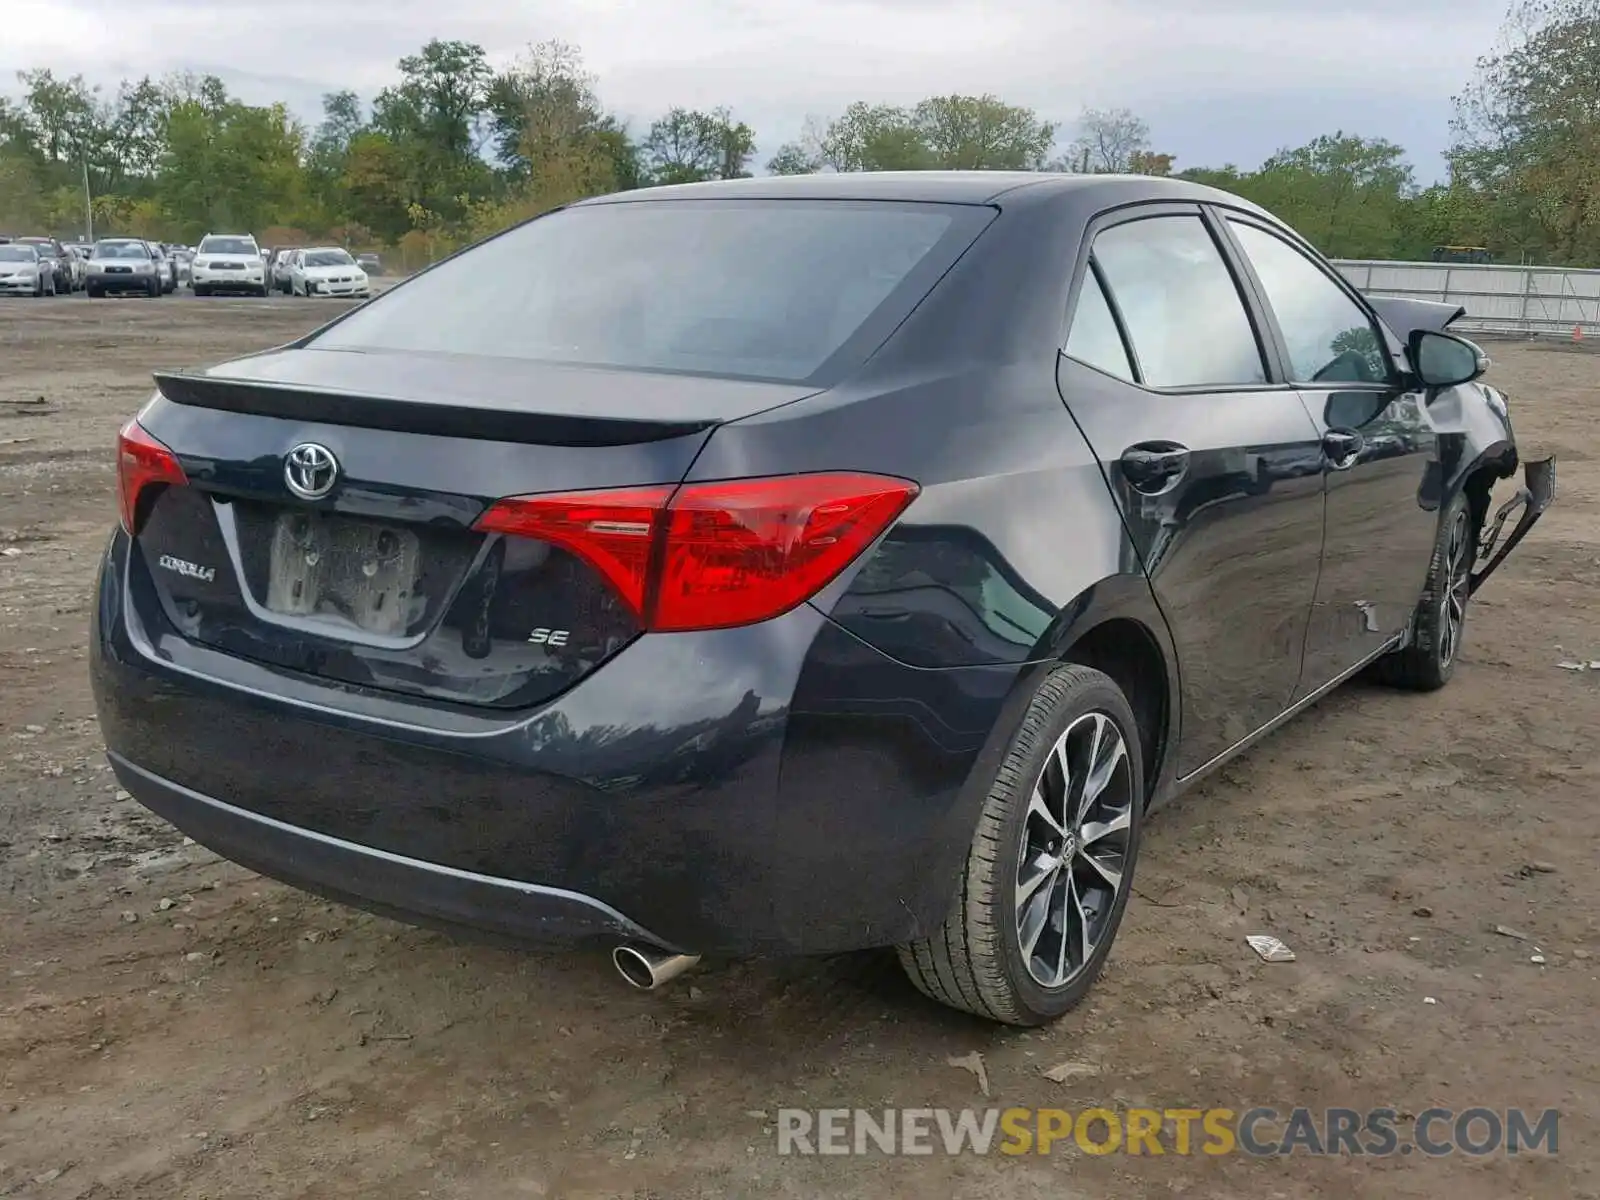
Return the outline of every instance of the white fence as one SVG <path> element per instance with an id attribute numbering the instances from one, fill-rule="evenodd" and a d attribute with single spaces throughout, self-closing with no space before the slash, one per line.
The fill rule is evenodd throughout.
<path id="1" fill-rule="evenodd" d="M 1462 330 L 1510 334 L 1570 336 L 1576 327 L 1586 336 L 1600 334 L 1600 270 L 1501 265 L 1349 260 L 1339 260 L 1334 264 L 1358 290 L 1375 295 L 1394 295 L 1451 302 L 1465 307 L 1466 315 L 1457 323 Z"/>

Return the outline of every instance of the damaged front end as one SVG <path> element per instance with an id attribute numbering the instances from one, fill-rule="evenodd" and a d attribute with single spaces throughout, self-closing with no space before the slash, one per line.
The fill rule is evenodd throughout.
<path id="1" fill-rule="evenodd" d="M 1523 464 L 1523 483 L 1516 493 L 1498 508 L 1479 535 L 1477 562 L 1470 579 L 1470 593 L 1475 593 L 1482 584 L 1506 558 L 1553 502 L 1556 488 L 1554 458 L 1547 458 Z M 1516 519 L 1508 534 L 1504 530 L 1514 514 Z"/>

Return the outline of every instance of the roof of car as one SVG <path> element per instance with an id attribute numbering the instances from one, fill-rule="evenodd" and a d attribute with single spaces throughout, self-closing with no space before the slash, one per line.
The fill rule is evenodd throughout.
<path id="1" fill-rule="evenodd" d="M 884 172 L 836 172 L 789 176 L 771 176 L 656 187 L 613 194 L 582 202 L 590 204 L 700 198 L 799 199 L 824 199 L 987 204 L 1009 194 L 1027 193 L 1030 198 L 1067 195 L 1087 199 L 1101 195 L 1117 197 L 1117 202 L 1138 198 L 1228 202 L 1243 208 L 1256 207 L 1217 189 L 1180 179 L 1131 175 L 1091 175 L 1019 171 L 888 171 Z"/>

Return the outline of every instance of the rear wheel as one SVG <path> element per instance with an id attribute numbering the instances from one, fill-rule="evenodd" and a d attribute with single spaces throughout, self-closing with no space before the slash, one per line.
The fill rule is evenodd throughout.
<path id="1" fill-rule="evenodd" d="M 1443 514 L 1428 573 L 1425 589 L 1415 614 L 1412 639 L 1408 646 L 1377 661 L 1374 670 L 1378 680 L 1391 686 L 1420 691 L 1432 691 L 1443 687 L 1453 676 L 1463 640 L 1467 607 L 1470 599 L 1471 571 L 1476 555 L 1476 539 L 1469 500 L 1463 492 L 1458 492 Z"/>
<path id="2" fill-rule="evenodd" d="M 1011 1025 L 1039 1025 L 1057 1018 L 1079 1003 L 1102 971 L 1129 897 L 1142 824 L 1144 789 L 1138 727 L 1125 695 L 1107 675 L 1083 666 L 1065 665 L 1053 671 L 1039 687 L 983 804 L 959 888 L 941 928 L 931 936 L 899 947 L 900 961 L 914 984 L 928 996 L 949 1006 Z"/>

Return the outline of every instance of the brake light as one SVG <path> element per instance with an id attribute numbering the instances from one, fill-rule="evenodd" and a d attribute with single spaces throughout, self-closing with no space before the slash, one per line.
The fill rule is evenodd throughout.
<path id="1" fill-rule="evenodd" d="M 566 549 L 600 571 L 648 630 L 678 631 L 746 625 L 781 615 L 817 593 L 883 532 L 918 494 L 918 485 L 902 479 L 854 473 L 828 473 L 581 493 L 513 497 L 496 502 L 476 523 L 478 530 L 539 539 Z"/>
<path id="2" fill-rule="evenodd" d="M 136 419 L 130 419 L 119 433 L 117 462 L 121 521 L 124 529 L 130 534 L 135 534 L 139 499 L 145 487 L 154 484 L 186 485 L 188 481 L 176 455 L 141 427 Z"/>

